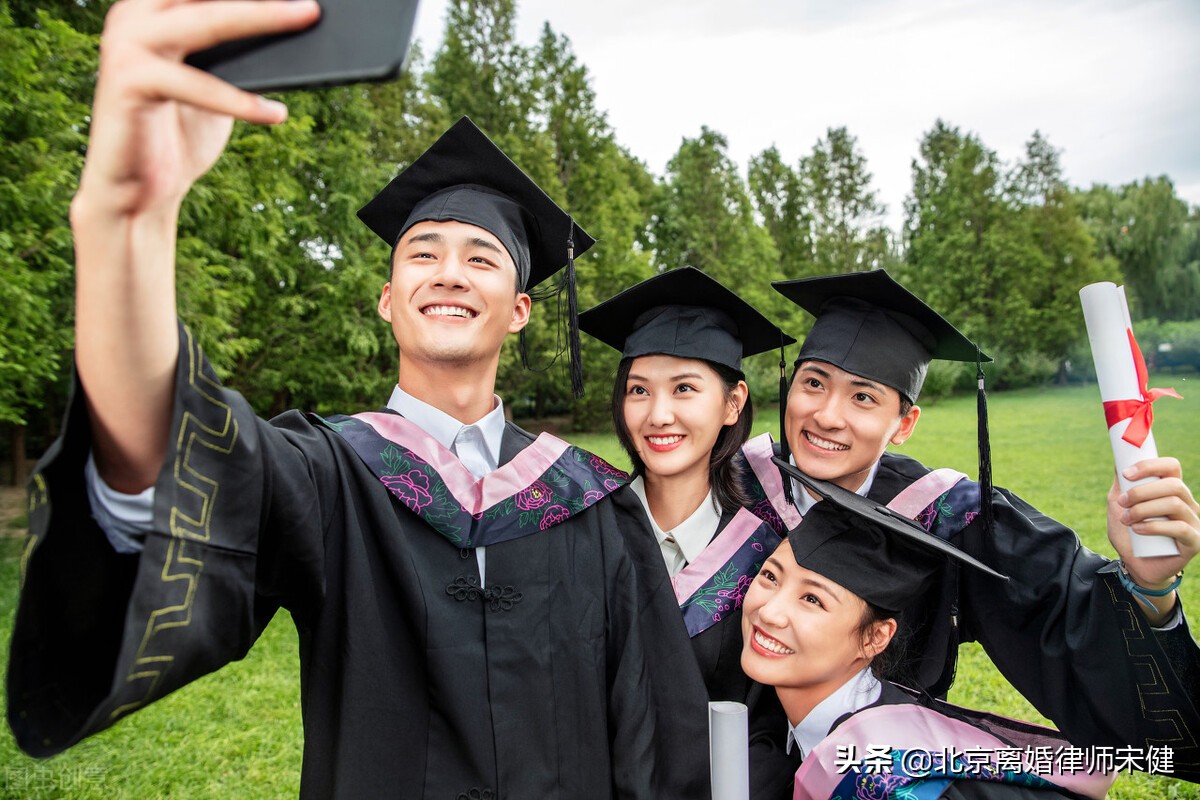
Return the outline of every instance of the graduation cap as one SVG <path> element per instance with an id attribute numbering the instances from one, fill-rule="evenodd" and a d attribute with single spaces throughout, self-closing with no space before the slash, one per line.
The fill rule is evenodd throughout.
<path id="1" fill-rule="evenodd" d="M 830 363 L 856 375 L 878 381 L 896 389 L 912 403 L 917 399 L 931 359 L 939 359 L 972 362 L 992 360 L 941 315 L 880 269 L 871 271 L 775 282 L 771 285 L 791 301 L 817 318 L 802 346 L 796 361 L 818 360 Z"/>
<path id="2" fill-rule="evenodd" d="M 771 283 L 775 290 L 816 317 L 813 327 L 803 343 L 795 363 L 811 360 L 825 361 L 846 371 L 893 387 L 910 402 L 916 401 L 932 358 L 976 363 L 977 367 L 979 472 L 982 512 L 989 531 L 991 523 L 991 464 L 982 363 L 993 360 L 946 319 L 879 268 L 873 271 L 839 274 Z M 787 402 L 786 385 L 780 395 L 781 413 Z M 782 450 L 787 455 L 786 434 Z"/>
<path id="3" fill-rule="evenodd" d="M 702 271 L 690 266 L 666 272 L 643 281 L 582 313 L 579 318 L 580 329 L 621 352 L 623 360 L 654 354 L 699 359 L 724 365 L 742 373 L 742 359 L 794 341 L 757 310 L 719 282 Z"/>
<path id="4" fill-rule="evenodd" d="M 902 612 L 927 589 L 944 564 L 951 563 L 965 566 L 1004 581 L 1009 579 L 948 542 L 929 533 L 915 521 L 840 486 L 808 476 L 783 459 L 777 457 L 773 460 L 785 474 L 801 483 L 822 499 L 807 512 L 799 525 L 789 532 L 787 539 L 797 564 L 830 579 L 867 601 L 893 614 Z"/>
<path id="5" fill-rule="evenodd" d="M 520 290 L 530 291 L 566 266 L 566 274 L 553 291 L 538 294 L 537 300 L 553 297 L 565 291 L 568 299 L 568 327 L 573 389 L 578 397 L 583 387 L 576 321 L 577 312 L 574 260 L 596 242 L 465 115 L 372 199 L 358 211 L 358 217 L 393 249 L 412 226 L 423 221 L 457 221 L 481 227 L 496 236 L 508 251 L 516 265 Z"/>

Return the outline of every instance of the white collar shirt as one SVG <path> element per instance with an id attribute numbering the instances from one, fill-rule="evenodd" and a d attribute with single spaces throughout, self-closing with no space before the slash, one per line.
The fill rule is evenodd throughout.
<path id="1" fill-rule="evenodd" d="M 797 480 L 790 478 L 792 484 L 794 504 L 801 516 L 805 515 L 817 501 Z M 855 492 L 861 496 L 866 497 L 873 484 L 880 463 L 878 459 L 872 466 L 870 471 L 863 483 Z M 796 467 L 794 457 L 789 456 L 789 463 Z"/>
<path id="2" fill-rule="evenodd" d="M 802 720 L 790 728 L 785 751 L 790 754 L 794 745 L 800 748 L 802 758 L 807 757 L 821 740 L 828 735 L 833 724 L 843 716 L 857 711 L 877 701 L 882 693 L 882 686 L 868 666 L 847 681 L 833 693 L 822 701 Z"/>
<path id="3" fill-rule="evenodd" d="M 642 504 L 652 530 L 658 542 L 669 572 L 673 576 L 700 556 L 711 541 L 719 526 L 722 512 L 710 490 L 702 502 L 689 517 L 669 531 L 664 531 L 658 524 L 650 510 L 643 477 L 639 476 L 630 482 L 630 487 Z"/>

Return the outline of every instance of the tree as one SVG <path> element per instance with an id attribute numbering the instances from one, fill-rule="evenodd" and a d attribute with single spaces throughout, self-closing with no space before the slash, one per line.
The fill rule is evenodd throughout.
<path id="1" fill-rule="evenodd" d="M 1113 258 L 1118 262 L 1135 316 L 1184 321 L 1200 316 L 1200 262 L 1197 258 L 1200 218 L 1177 196 L 1169 178 L 1161 176 L 1125 185 L 1116 190 L 1099 184 L 1077 194 L 1085 221 L 1095 241 L 1098 258 Z"/>
<path id="2" fill-rule="evenodd" d="M 64 369 L 72 346 L 73 252 L 67 212 L 82 163 L 88 110 L 96 53 L 94 39 L 43 13 L 36 16 L 36 27 L 16 27 L 6 5 L 0 5 L 0 133 L 4 155 L 0 162 L 0 270 L 0 383 L 0 422 L 9 430 L 13 459 L 12 482 L 24 483 L 25 428 L 36 415 L 39 428 L 53 430 L 64 406 L 67 384 Z"/>
<path id="3" fill-rule="evenodd" d="M 650 230 L 656 268 L 663 270 L 689 265 L 697 267 L 737 292 L 740 296 L 788 331 L 795 308 L 771 288 L 770 282 L 783 279 L 778 252 L 767 230 L 756 221 L 749 193 L 727 151 L 727 140 L 720 134 L 704 126 L 699 137 L 685 140 L 670 162 Z M 765 355 L 746 367 L 753 395 L 772 397 L 776 389 L 778 356 Z"/>
<path id="4" fill-rule="evenodd" d="M 1092 240 L 1080 215 L 1075 197 L 1062 177 L 1059 152 L 1036 130 L 1027 144 L 1025 158 L 1019 161 L 1009 176 L 1008 193 L 1018 211 L 1018 235 L 1028 261 L 1020 291 L 1026 302 L 1021 321 L 1024 329 L 1021 344 L 1023 351 L 1036 353 L 1057 364 L 1062 364 L 1074 344 L 1082 340 L 1085 330 L 1078 294 L 1079 289 L 1088 284 L 1115 277 L 1114 264 L 1096 258 Z"/>
<path id="5" fill-rule="evenodd" d="M 828 129 L 826 136 L 815 144 L 811 154 L 801 160 L 799 171 L 808 208 L 807 215 L 812 222 L 813 274 L 824 274 L 864 271 L 884 266 L 890 261 L 890 237 L 882 221 L 885 207 L 878 202 L 875 191 L 870 186 L 872 177 L 866 166 L 866 160 L 857 147 L 857 140 L 843 127 Z"/>
<path id="6" fill-rule="evenodd" d="M 905 237 L 907 254 L 900 278 L 932 307 L 946 311 L 957 326 L 989 352 L 1018 352 L 1026 303 L 1020 291 L 1029 255 L 1019 242 L 1014 242 L 1013 210 L 1004 196 L 999 161 L 978 139 L 938 120 L 921 141 L 918 159 L 913 161 L 913 193 L 906 201 Z"/>
<path id="7" fill-rule="evenodd" d="M 780 271 L 787 280 L 818 274 L 813 268 L 814 250 L 812 235 L 814 225 L 801 179 L 797 172 L 783 161 L 776 147 L 772 146 L 750 160 L 748 168 L 748 186 L 756 209 L 778 250 Z"/>

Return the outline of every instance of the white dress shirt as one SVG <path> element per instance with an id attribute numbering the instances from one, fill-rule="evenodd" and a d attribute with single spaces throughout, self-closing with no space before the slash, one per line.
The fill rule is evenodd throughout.
<path id="1" fill-rule="evenodd" d="M 494 408 L 475 424 L 465 425 L 438 409 L 406 393 L 397 386 L 388 401 L 388 408 L 397 412 L 426 432 L 445 447 L 456 453 L 463 464 L 477 479 L 497 468 L 505 422 L 502 400 L 494 395 Z M 85 468 L 85 480 L 93 516 L 117 552 L 136 553 L 142 550 L 145 533 L 152 529 L 153 522 L 154 486 L 136 494 L 126 494 L 114 490 L 103 481 L 95 467 L 90 453 Z M 477 547 L 476 554 L 482 587 L 485 573 L 485 547 Z"/>
<path id="2" fill-rule="evenodd" d="M 868 666 L 852 677 L 834 692 L 822 701 L 802 720 L 790 728 L 785 751 L 790 755 L 793 745 L 799 746 L 802 758 L 807 757 L 819 742 L 828 735 L 832 726 L 840 717 L 857 711 L 877 701 L 882 693 L 882 687 Z"/>
<path id="3" fill-rule="evenodd" d="M 642 504 L 653 532 L 658 542 L 670 575 L 674 576 L 688 564 L 698 558 L 712 540 L 719 526 L 722 512 L 713 495 L 711 489 L 701 503 L 690 516 L 670 531 L 662 531 L 650 510 L 643 479 L 640 475 L 628 484 Z"/>

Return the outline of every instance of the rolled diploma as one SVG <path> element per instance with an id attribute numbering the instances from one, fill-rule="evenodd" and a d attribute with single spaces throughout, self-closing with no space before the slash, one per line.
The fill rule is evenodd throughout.
<path id="1" fill-rule="evenodd" d="M 740 702 L 721 701 L 709 703 L 709 729 L 712 800 L 747 800 L 749 796 L 748 739 L 748 724 L 747 707 Z"/>
<path id="2" fill-rule="evenodd" d="M 1089 284 L 1079 291 L 1102 401 L 1137 399 L 1142 396 L 1127 332 L 1131 325 L 1124 289 L 1109 282 Z M 1121 491 L 1156 478 L 1148 478 L 1131 482 L 1121 474 L 1126 468 L 1143 459 L 1158 457 L 1152 431 L 1139 448 L 1121 438 L 1131 421 L 1126 418 L 1108 430 Z M 1173 539 L 1164 536 L 1136 534 L 1130 528 L 1129 533 L 1134 556 L 1141 557 L 1179 555 Z"/>

